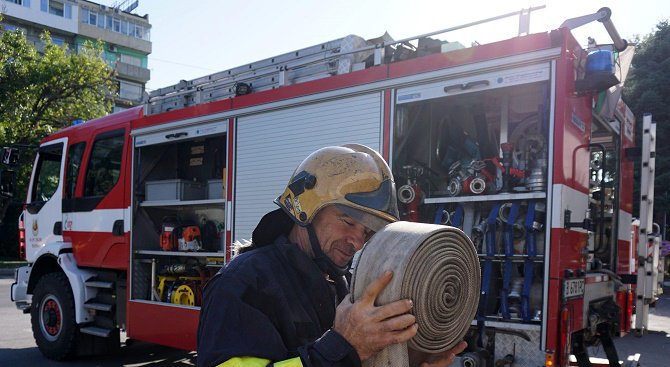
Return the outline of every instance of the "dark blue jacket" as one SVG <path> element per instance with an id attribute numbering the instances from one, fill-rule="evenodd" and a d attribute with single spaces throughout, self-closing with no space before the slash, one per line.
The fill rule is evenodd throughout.
<path id="1" fill-rule="evenodd" d="M 197 366 L 215 366 L 233 357 L 251 356 L 278 362 L 299 356 L 304 367 L 337 366 L 360 366 L 359 357 L 351 345 L 341 335 L 329 329 L 333 326 L 336 306 L 344 295 L 342 291 L 336 292 L 336 282 L 327 280 L 314 261 L 299 249 L 297 245 L 289 243 L 285 235 L 279 235 L 274 242 L 239 255 L 209 281 L 205 289 L 198 330 Z M 339 290 L 346 289 L 346 279 L 337 279 Z"/>

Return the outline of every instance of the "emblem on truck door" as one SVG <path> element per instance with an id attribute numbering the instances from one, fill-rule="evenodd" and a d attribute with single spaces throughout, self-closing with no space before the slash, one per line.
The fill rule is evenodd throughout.
<path id="1" fill-rule="evenodd" d="M 37 219 L 33 219 L 32 228 L 32 232 L 34 236 L 38 236 L 39 232 L 38 231 L 38 224 Z"/>

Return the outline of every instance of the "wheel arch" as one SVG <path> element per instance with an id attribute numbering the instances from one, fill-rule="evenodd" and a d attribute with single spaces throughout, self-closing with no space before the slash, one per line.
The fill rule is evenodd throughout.
<path id="1" fill-rule="evenodd" d="M 73 296 L 73 300 L 75 307 L 75 315 L 76 323 L 79 324 L 92 321 L 93 317 L 87 311 L 84 307 L 84 303 L 94 295 L 88 294 L 85 284 L 86 280 L 93 276 L 93 272 L 78 267 L 72 253 L 70 252 L 62 252 L 57 256 L 50 252 L 46 252 L 36 260 L 32 267 L 28 287 L 28 293 L 32 294 L 38 282 L 44 275 L 55 272 L 60 272 L 65 274 L 68 280 Z"/>
<path id="2" fill-rule="evenodd" d="M 56 272 L 63 272 L 63 270 L 58 263 L 57 257 L 49 253 L 48 253 L 38 258 L 35 262 L 32 267 L 28 284 L 27 293 L 32 294 L 39 280 L 45 275 L 49 273 Z"/>

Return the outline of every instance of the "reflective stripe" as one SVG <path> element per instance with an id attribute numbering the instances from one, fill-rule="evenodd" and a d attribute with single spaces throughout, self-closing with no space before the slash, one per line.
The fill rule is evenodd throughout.
<path id="1" fill-rule="evenodd" d="M 293 358 L 276 362 L 272 364 L 272 366 L 277 367 L 300 367 L 304 366 L 302 365 L 300 357 L 295 357 Z"/>
<path id="2" fill-rule="evenodd" d="M 270 360 L 256 357 L 234 357 L 222 363 L 216 367 L 266 367 L 270 362 Z"/>
<path id="3" fill-rule="evenodd" d="M 281 367 L 303 367 L 300 357 L 297 357 L 286 360 L 280 361 L 270 364 L 270 360 L 256 357 L 234 357 L 218 365 L 217 367 L 264 367 L 268 366 Z"/>

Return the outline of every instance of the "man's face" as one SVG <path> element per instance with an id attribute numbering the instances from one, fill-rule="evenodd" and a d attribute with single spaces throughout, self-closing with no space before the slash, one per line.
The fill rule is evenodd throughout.
<path id="1" fill-rule="evenodd" d="M 336 265 L 343 267 L 347 265 L 353 257 L 356 251 L 360 250 L 373 233 L 371 231 L 354 219 L 338 210 L 335 206 L 328 206 L 319 211 L 313 221 L 313 225 L 322 250 Z"/>

